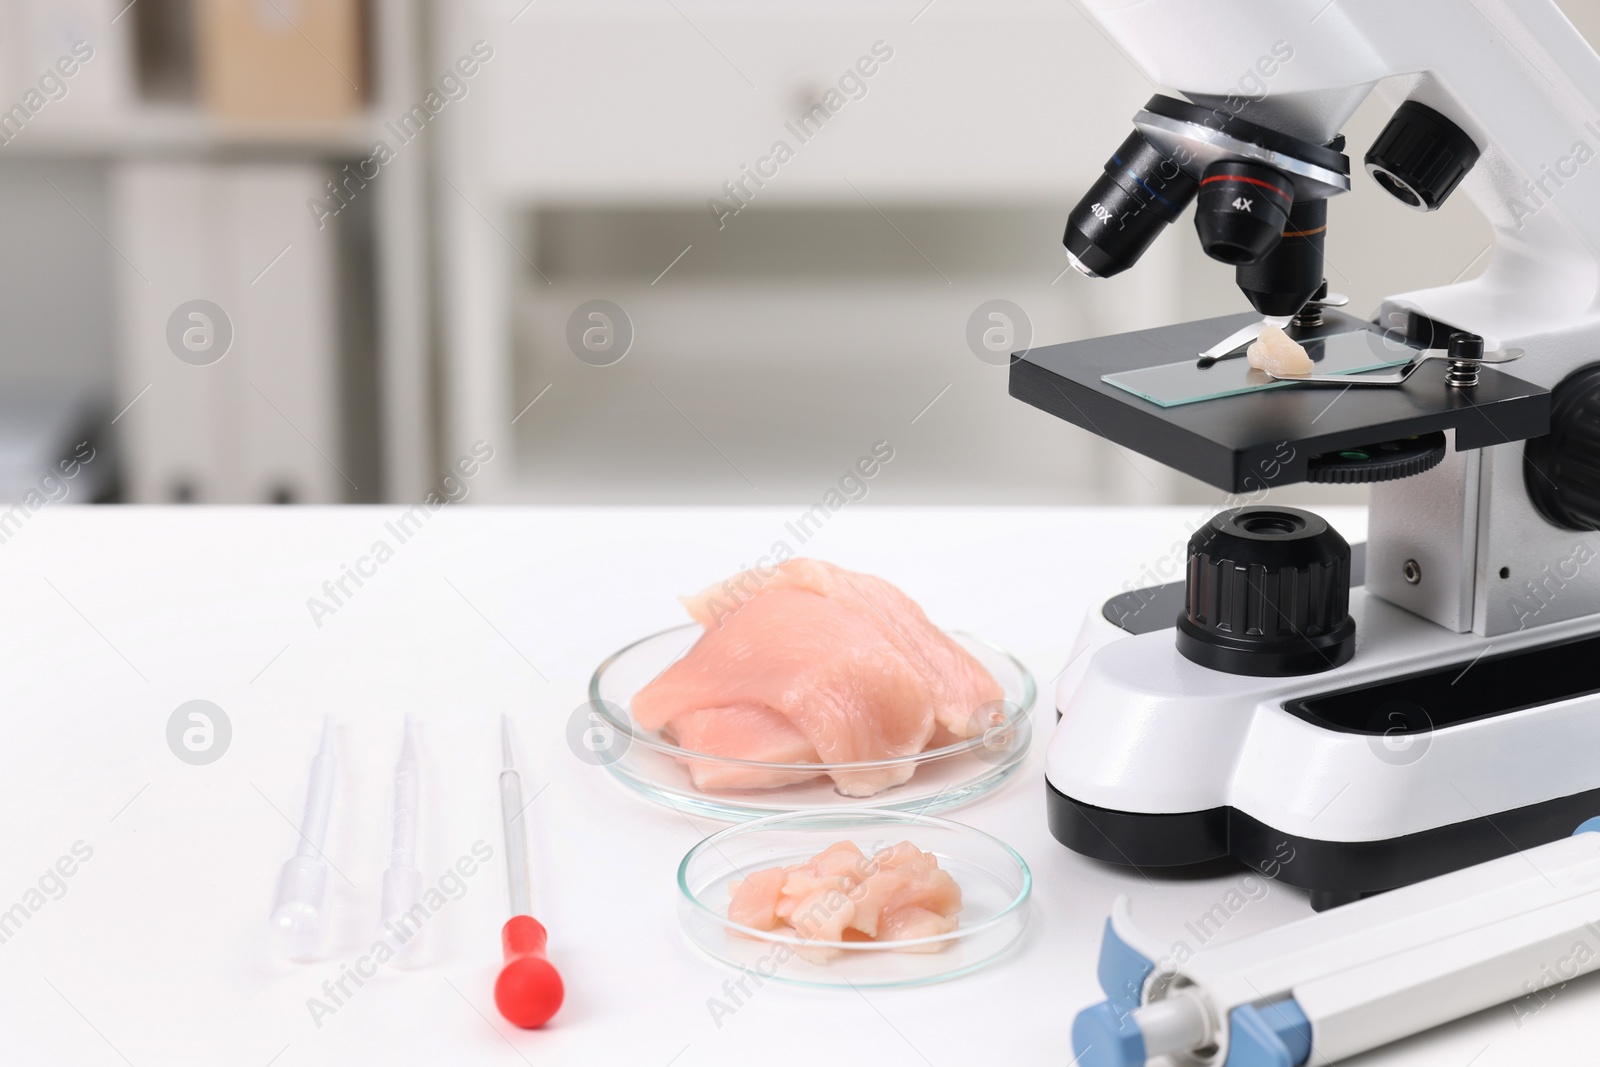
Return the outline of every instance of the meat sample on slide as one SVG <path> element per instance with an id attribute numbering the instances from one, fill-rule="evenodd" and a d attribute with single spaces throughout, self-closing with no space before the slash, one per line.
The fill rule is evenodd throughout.
<path id="1" fill-rule="evenodd" d="M 867 857 L 852 842 L 838 842 L 809 860 L 783 867 L 766 868 L 730 884 L 729 921 L 752 930 L 780 932 L 812 942 L 830 942 L 835 944 L 811 944 L 795 949 L 803 959 L 822 964 L 844 952 L 836 943 L 858 941 L 914 941 L 948 934 L 957 928 L 962 904 L 961 888 L 948 873 L 939 867 L 936 857 L 905 841 Z M 939 943 L 903 945 L 901 951 L 932 952 L 945 947 Z"/>
<path id="2" fill-rule="evenodd" d="M 633 718 L 645 730 L 659 730 L 683 749 L 731 759 L 793 764 L 837 764 L 890 760 L 981 734 L 990 725 L 1002 688 L 977 660 L 931 623 L 915 602 L 887 581 L 811 560 L 795 559 L 764 572 L 748 571 L 683 602 L 705 630 L 694 646 L 633 698 Z M 687 760 L 695 787 L 704 790 L 757 789 L 786 785 L 810 776 L 807 772 Z M 845 796 L 867 797 L 908 780 L 914 768 L 906 765 L 845 770 L 821 767 Z"/>
<path id="3" fill-rule="evenodd" d="M 1247 361 L 1252 368 L 1280 375 L 1305 375 L 1313 372 L 1315 365 L 1304 347 L 1294 340 L 1281 328 L 1268 325 L 1263 327 L 1256 341 L 1250 344 L 1246 351 Z"/>

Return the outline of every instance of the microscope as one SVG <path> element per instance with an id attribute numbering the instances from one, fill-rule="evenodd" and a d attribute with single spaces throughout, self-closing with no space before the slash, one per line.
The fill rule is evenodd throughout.
<path id="1" fill-rule="evenodd" d="M 1253 311 L 1018 352 L 1010 368 L 1010 395 L 1233 494 L 1166 571 L 1184 580 L 1123 591 L 1090 616 L 1056 691 L 1058 720 L 1046 757 L 1051 832 L 1070 849 L 1106 862 L 1137 867 L 1198 867 L 1230 857 L 1309 893 L 1318 911 L 1558 840 L 1600 809 L 1600 271 L 1600 59 L 1551 0 L 1078 0 L 1086 12 L 1159 87 L 1067 223 L 1068 260 L 1090 279 L 1127 271 L 1190 204 L 1203 250 L 1229 266 Z M 1422 213 L 1465 194 L 1494 226 L 1493 256 L 1479 278 L 1387 297 L 1368 320 L 1342 311 L 1324 281 L 1324 241 L 1341 193 L 1394 197 Z M 1319 515 L 1273 503 L 1274 490 L 1299 482 L 1371 484 L 1368 543 L 1352 546 Z M 1240 352 L 1266 323 L 1283 328 L 1317 364 L 1312 375 L 1275 377 L 1249 368 Z M 1395 110 L 1370 146 L 1346 145 L 1340 129 L 1373 91 Z"/>

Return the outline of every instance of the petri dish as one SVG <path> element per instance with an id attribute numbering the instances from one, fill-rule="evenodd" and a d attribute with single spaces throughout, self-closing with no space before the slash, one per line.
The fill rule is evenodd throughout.
<path id="1" fill-rule="evenodd" d="M 907 812 L 831 809 L 785 813 L 739 824 L 707 837 L 687 853 L 678 869 L 679 916 L 685 935 L 695 948 L 715 961 L 766 980 L 816 988 L 888 988 L 924 985 L 969 974 L 1002 958 L 1025 932 L 1033 876 L 1021 855 L 999 839 L 964 824 Z M 792 932 L 763 931 L 733 923 L 726 916 L 731 884 L 758 870 L 805 861 L 839 841 L 852 841 L 866 856 L 904 840 L 932 854 L 962 889 L 960 923 L 951 933 L 909 941 L 893 942 L 808 940 Z M 810 959 L 820 949 L 831 957 L 820 963 Z"/>
<path id="2" fill-rule="evenodd" d="M 868 808 L 931 813 L 953 809 L 993 790 L 1015 771 L 1031 743 L 1036 687 L 1032 675 L 1013 655 L 996 646 L 964 633 L 950 631 L 949 636 L 987 668 L 1003 689 L 1003 699 L 987 710 L 991 723 L 984 733 L 952 744 L 888 760 L 853 763 L 772 763 L 706 755 L 679 747 L 656 731 L 640 729 L 629 712 L 633 696 L 691 647 L 702 631 L 698 623 L 688 623 L 633 642 L 601 663 L 590 682 L 586 744 L 590 761 L 601 764 L 622 783 L 649 800 L 689 813 L 733 822 L 803 809 Z M 688 769 L 691 762 L 734 770 L 742 768 L 788 773 L 804 779 L 766 789 L 701 790 L 694 785 Z M 913 771 L 906 782 L 868 797 L 850 797 L 836 790 L 828 772 L 859 772 L 908 767 Z"/>

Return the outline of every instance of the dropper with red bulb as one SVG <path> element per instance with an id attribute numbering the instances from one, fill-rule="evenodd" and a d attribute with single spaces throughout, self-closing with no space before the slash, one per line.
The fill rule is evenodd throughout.
<path id="1" fill-rule="evenodd" d="M 541 1028 L 558 1010 L 565 994 L 561 977 L 546 956 L 547 931 L 532 915 L 531 887 L 525 830 L 522 823 L 523 805 L 520 777 L 515 768 L 509 720 L 502 716 L 503 767 L 499 777 L 508 877 L 508 886 L 511 917 L 502 928 L 504 965 L 496 980 L 494 994 L 498 1011 L 510 1022 L 525 1029 Z"/>

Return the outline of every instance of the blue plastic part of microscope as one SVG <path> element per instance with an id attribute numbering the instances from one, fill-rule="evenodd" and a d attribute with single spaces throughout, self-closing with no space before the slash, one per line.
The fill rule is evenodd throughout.
<path id="1" fill-rule="evenodd" d="M 1132 1017 L 1131 1010 L 1106 1000 L 1082 1011 L 1073 1020 L 1072 1041 L 1076 1067 L 1143 1067 L 1148 1062 L 1142 1033 Z"/>
<path id="2" fill-rule="evenodd" d="M 1311 1047 L 1311 1024 L 1295 1000 L 1290 997 L 1258 1008 L 1251 1005 L 1237 1007 L 1230 1015 L 1229 1054 L 1223 1067 L 1298 1067 L 1309 1059 Z"/>
<path id="3" fill-rule="evenodd" d="M 1108 1002 L 1127 1013 L 1140 1006 L 1145 982 L 1154 970 L 1154 963 L 1118 937 L 1109 918 L 1105 924 L 1097 972 L 1099 984 L 1108 997 Z"/>
<path id="4" fill-rule="evenodd" d="M 1142 1033 L 1132 1018 L 1132 1012 L 1141 1005 L 1145 981 L 1154 970 L 1154 963 L 1120 939 L 1108 918 L 1105 924 L 1096 978 L 1109 999 L 1080 1012 L 1073 1022 L 1072 1041 L 1078 1067 L 1143 1067 L 1147 1057 Z"/>
<path id="5" fill-rule="evenodd" d="M 1596 817 L 1588 820 L 1583 823 L 1573 832 L 1573 836 L 1587 832 L 1600 832 L 1600 817 Z"/>

